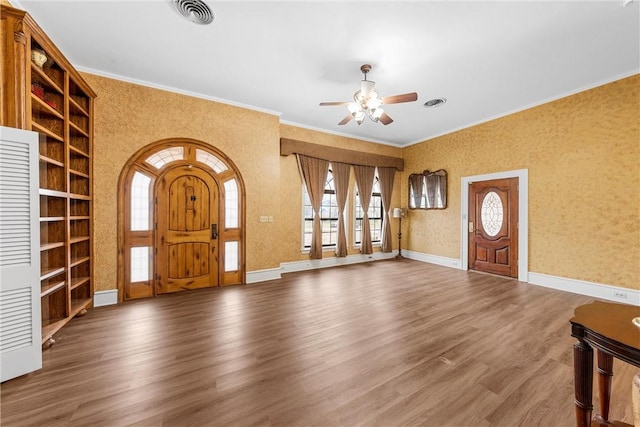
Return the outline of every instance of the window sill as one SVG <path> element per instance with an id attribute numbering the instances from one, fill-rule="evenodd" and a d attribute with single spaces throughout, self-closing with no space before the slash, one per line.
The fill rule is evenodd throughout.
<path id="1" fill-rule="evenodd" d="M 377 248 L 382 247 L 381 242 L 374 242 L 373 244 L 372 242 L 372 247 Z M 358 244 L 353 246 L 353 249 L 357 249 L 360 250 L 361 248 L 361 244 Z"/>
<path id="2" fill-rule="evenodd" d="M 323 247 L 323 253 L 330 252 L 336 253 L 335 252 L 337 249 L 336 245 L 332 247 Z M 305 248 L 300 252 L 303 254 L 308 254 L 310 253 L 310 249 L 306 248 Z"/>
<path id="3" fill-rule="evenodd" d="M 337 249 L 336 245 L 331 247 L 323 247 L 323 253 L 329 253 L 327 252 L 335 253 Z M 379 248 L 382 246 L 381 242 L 375 242 L 371 244 L 373 248 Z M 308 254 L 310 253 L 310 249 L 306 248 L 305 248 L 301 250 L 301 254 Z M 352 249 L 356 250 L 360 250 L 362 245 L 358 244 L 353 246 Z"/>

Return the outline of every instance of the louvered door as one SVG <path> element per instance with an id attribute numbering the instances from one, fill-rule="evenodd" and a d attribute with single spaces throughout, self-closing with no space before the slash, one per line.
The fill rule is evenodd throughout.
<path id="1" fill-rule="evenodd" d="M 38 133 L 4 127 L 0 128 L 0 290 L 0 376 L 2 381 L 42 368 L 41 337 L 40 262 L 39 193 Z"/>

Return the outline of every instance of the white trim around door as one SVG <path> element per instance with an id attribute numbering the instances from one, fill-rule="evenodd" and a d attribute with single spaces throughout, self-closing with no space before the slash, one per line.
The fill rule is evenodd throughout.
<path id="1" fill-rule="evenodd" d="M 460 229 L 461 237 L 461 242 L 460 255 L 461 263 L 460 267 L 463 271 L 468 269 L 468 212 L 469 184 L 473 182 L 484 181 L 508 178 L 518 178 L 519 185 L 518 198 L 519 210 L 518 233 L 518 281 L 528 282 L 528 169 L 517 170 L 464 177 L 461 178 L 461 225 Z"/>

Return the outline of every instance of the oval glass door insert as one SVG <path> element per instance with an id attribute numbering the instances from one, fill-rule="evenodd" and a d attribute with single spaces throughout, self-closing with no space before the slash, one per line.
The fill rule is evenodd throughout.
<path id="1" fill-rule="evenodd" d="M 503 205 L 498 193 L 491 191 L 486 194 L 482 202 L 481 211 L 481 219 L 483 228 L 487 235 L 492 236 L 490 237 L 496 236 L 502 227 L 503 221 Z"/>

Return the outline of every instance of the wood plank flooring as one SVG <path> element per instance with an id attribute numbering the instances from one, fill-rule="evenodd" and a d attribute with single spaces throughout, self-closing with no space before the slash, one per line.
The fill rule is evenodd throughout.
<path id="1" fill-rule="evenodd" d="M 86 316 L 72 320 L 56 337 L 57 343 L 44 353 L 43 370 L 1 384 L 1 422 L 3 426 L 208 426 L 359 426 L 574 426 L 572 346 L 569 321 L 576 307 L 593 299 L 492 276 L 455 270 L 409 260 L 392 260 L 284 275 L 280 280 L 250 285 L 194 291 L 93 309 Z M 611 417 L 632 424 L 631 381 L 636 369 L 615 359 Z"/>

